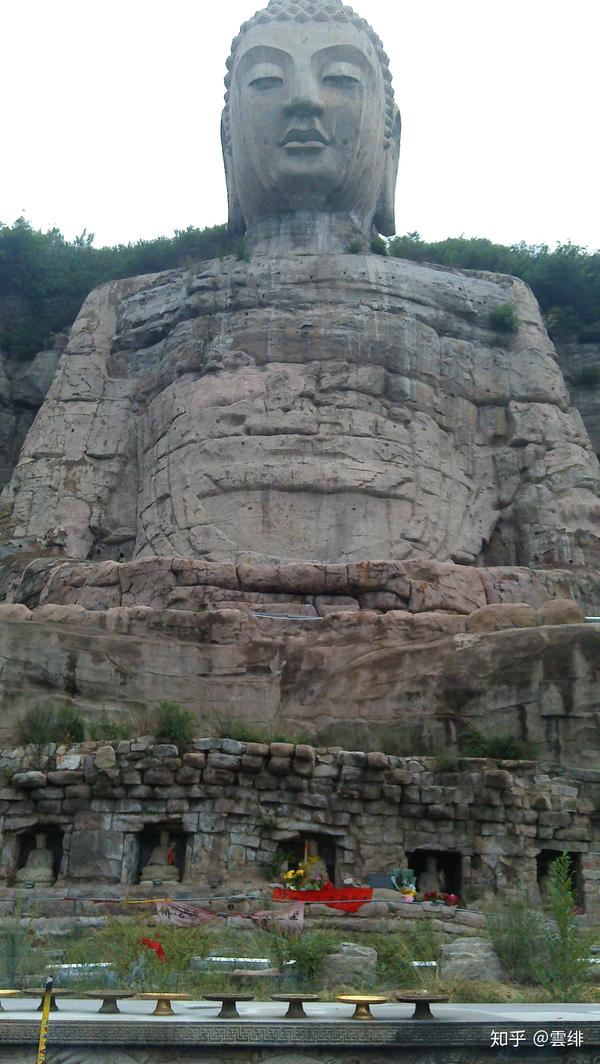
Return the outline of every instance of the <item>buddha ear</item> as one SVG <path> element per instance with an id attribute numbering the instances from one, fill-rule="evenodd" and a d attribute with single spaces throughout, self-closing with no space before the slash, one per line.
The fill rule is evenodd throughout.
<path id="1" fill-rule="evenodd" d="M 391 236 L 395 234 L 395 195 L 399 158 L 401 134 L 401 115 L 396 106 L 390 146 L 385 153 L 385 164 L 383 181 L 373 222 L 378 232 L 385 236 Z"/>
<path id="2" fill-rule="evenodd" d="M 224 116 L 221 122 L 221 141 L 226 180 L 228 207 L 228 234 L 235 237 L 243 236 L 246 231 L 246 223 L 238 197 L 233 168 L 233 164 L 230 141 L 225 132 Z"/>

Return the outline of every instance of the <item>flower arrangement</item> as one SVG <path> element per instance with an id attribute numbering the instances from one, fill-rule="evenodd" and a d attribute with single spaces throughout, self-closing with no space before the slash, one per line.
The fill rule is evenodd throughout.
<path id="1" fill-rule="evenodd" d="M 399 892 L 404 903 L 410 904 L 414 902 L 416 894 L 416 889 L 415 885 L 408 885 L 408 884 L 400 888 Z"/>
<path id="2" fill-rule="evenodd" d="M 431 891 L 428 891 L 423 894 L 423 901 L 436 903 L 448 906 L 457 906 L 459 903 L 459 896 L 455 894 L 436 891 L 435 889 Z"/>
<path id="3" fill-rule="evenodd" d="M 300 889 L 303 883 L 305 874 L 303 868 L 296 869 L 291 869 L 284 873 L 283 878 L 285 885 L 290 889 Z"/>
<path id="4" fill-rule="evenodd" d="M 313 856 L 308 856 L 305 862 L 305 866 L 301 865 L 295 869 L 291 869 L 284 873 L 283 878 L 285 886 L 289 889 L 294 890 L 320 890 L 329 884 L 324 876 L 311 876 L 310 872 L 311 866 L 318 862 L 318 858 Z"/>

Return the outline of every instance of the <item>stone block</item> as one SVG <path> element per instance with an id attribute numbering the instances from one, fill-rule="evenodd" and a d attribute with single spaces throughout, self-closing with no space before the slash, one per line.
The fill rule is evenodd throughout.
<path id="1" fill-rule="evenodd" d="M 104 881 L 109 880 L 120 881 L 123 855 L 123 833 L 106 830 L 100 831 L 83 831 L 75 830 L 72 835 L 69 859 L 69 876 L 76 879 Z"/>
<path id="2" fill-rule="evenodd" d="M 160 799 L 181 798 L 185 798 L 189 797 L 189 788 L 178 784 L 174 784 L 167 787 L 156 787 L 152 788 L 152 797 Z"/>
<path id="3" fill-rule="evenodd" d="M 240 756 L 244 751 L 244 743 L 237 740 L 229 739 L 222 739 L 222 749 L 225 754 Z"/>
<path id="4" fill-rule="evenodd" d="M 134 769 L 130 769 L 122 772 L 121 778 L 124 785 L 129 786 L 136 786 L 142 784 L 142 773 L 139 771 Z"/>
<path id="5" fill-rule="evenodd" d="M 389 768 L 389 758 L 386 754 L 378 752 L 369 752 L 367 755 L 367 764 L 369 768 L 377 772 L 386 772 Z"/>
<path id="6" fill-rule="evenodd" d="M 287 776 L 291 771 L 291 757 L 286 757 L 272 756 L 269 760 L 267 769 L 270 774 L 276 776 Z M 280 744 L 284 746 L 288 744 Z"/>
<path id="7" fill-rule="evenodd" d="M 13 787 L 23 789 L 37 789 L 45 786 L 47 781 L 46 774 L 40 771 L 28 770 L 30 771 L 19 772 L 15 773 L 12 778 L 12 783 Z"/>
<path id="8" fill-rule="evenodd" d="M 295 747 L 293 743 L 279 742 L 270 743 L 270 750 L 271 758 L 291 758 L 295 752 Z"/>
<path id="9" fill-rule="evenodd" d="M 39 815 L 47 816 L 50 815 L 54 816 L 56 815 L 60 815 L 62 811 L 62 804 L 61 800 L 41 799 L 37 804 L 37 811 Z"/>
<path id="10" fill-rule="evenodd" d="M 446 982 L 471 980 L 496 981 L 502 980 L 503 975 L 502 969 L 498 956 L 488 940 L 478 938 L 464 938 L 442 946 L 439 961 L 439 975 Z"/>
<path id="11" fill-rule="evenodd" d="M 350 943 L 341 943 L 336 953 L 327 955 L 324 959 L 321 969 L 321 973 L 324 985 L 330 989 L 339 991 L 343 989 L 363 986 L 366 978 L 375 976 L 378 957 L 377 951 L 371 947 Z"/>
<path id="12" fill-rule="evenodd" d="M 242 760 L 240 755 L 234 755 L 210 750 L 207 761 L 208 765 L 211 769 L 222 769 L 228 771 L 235 772 L 241 768 Z"/>
<path id="13" fill-rule="evenodd" d="M 390 779 L 393 784 L 402 785 L 410 785 L 413 780 L 413 773 L 408 769 L 393 767 L 390 772 Z"/>
<path id="14" fill-rule="evenodd" d="M 265 761 L 263 757 L 256 756 L 248 754 L 243 754 L 241 760 L 241 767 L 243 772 L 252 773 L 250 774 L 262 772 L 265 764 Z"/>
<path id="15" fill-rule="evenodd" d="M 206 754 L 199 752 L 188 752 L 183 755 L 183 766 L 189 766 L 195 769 L 202 769 L 206 763 Z"/>
<path id="16" fill-rule="evenodd" d="M 135 798 L 146 799 L 151 797 L 152 789 L 149 785 L 138 785 L 130 788 L 128 792 L 128 797 Z"/>
<path id="17" fill-rule="evenodd" d="M 206 784 L 213 784 L 219 786 L 226 786 L 234 783 L 235 779 L 235 772 L 228 770 L 214 767 L 209 765 L 204 771 L 203 776 L 203 782 Z"/>
<path id="18" fill-rule="evenodd" d="M 314 766 L 313 762 L 294 758 L 292 762 L 292 771 L 302 777 L 312 777 L 314 770 Z"/>
<path id="19" fill-rule="evenodd" d="M 544 827 L 557 827 L 561 828 L 571 825 L 572 819 L 571 815 L 567 812 L 551 811 L 544 811 L 539 812 L 539 824 Z"/>
<path id="20" fill-rule="evenodd" d="M 127 815 L 113 815 L 111 827 L 113 832 L 134 833 L 141 832 L 144 827 L 144 821 L 143 816 Z"/>
<path id="21" fill-rule="evenodd" d="M 487 787 L 501 789 L 508 789 L 512 786 L 513 778 L 510 773 L 504 770 L 498 769 L 496 770 L 492 770 L 485 773 L 485 783 Z"/>
<path id="22" fill-rule="evenodd" d="M 470 633 L 483 633 L 515 628 L 533 627 L 538 623 L 536 612 L 531 606 L 525 603 L 497 603 L 484 606 L 470 614 L 466 621 L 466 630 Z"/>
<path id="23" fill-rule="evenodd" d="M 336 779 L 338 776 L 340 771 L 339 767 L 333 764 L 317 764 L 314 770 L 313 777 L 316 779 Z"/>
<path id="24" fill-rule="evenodd" d="M 173 772 L 167 769 L 149 769 L 144 772 L 144 784 L 152 787 L 157 786 L 169 786 L 173 784 L 175 778 Z"/>
<path id="25" fill-rule="evenodd" d="M 99 746 L 96 752 L 95 761 L 95 768 L 99 771 L 105 772 L 116 767 L 116 750 L 110 745 Z"/>
<path id="26" fill-rule="evenodd" d="M 287 789 L 298 792 L 305 792 L 308 788 L 308 782 L 305 778 L 292 775 L 287 778 L 285 785 L 289 788 Z"/>
<path id="27" fill-rule="evenodd" d="M 585 623 L 585 615 L 582 609 L 571 599 L 564 599 L 553 599 L 546 602 L 537 610 L 537 623 L 540 625 L 552 625 L 581 624 Z"/>
<path id="28" fill-rule="evenodd" d="M 295 746 L 294 755 L 295 759 L 300 762 L 307 762 L 314 764 L 316 760 L 316 752 L 314 747 L 306 744 L 299 744 Z"/>
<path id="29" fill-rule="evenodd" d="M 269 745 L 265 743 L 249 742 L 245 742 L 245 753 L 251 756 L 258 756 L 264 758 L 268 756 L 270 749 Z"/>
<path id="30" fill-rule="evenodd" d="M 177 783 L 184 786 L 192 786 L 198 784 L 202 775 L 199 770 L 194 768 L 190 765 L 185 765 L 177 771 L 176 776 Z"/>
<path id="31" fill-rule="evenodd" d="M 151 750 L 151 755 L 160 760 L 167 758 L 178 758 L 179 754 L 179 751 L 177 746 L 173 744 L 155 744 Z"/>
<path id="32" fill-rule="evenodd" d="M 195 740 L 193 744 L 194 748 L 194 751 L 205 753 L 211 751 L 218 751 L 222 750 L 222 740 L 214 738 L 204 738 Z"/>
<path id="33" fill-rule="evenodd" d="M 57 770 L 80 770 L 83 766 L 84 758 L 82 754 L 73 752 L 61 753 L 57 751 L 56 758 L 56 762 Z"/>
<path id="34" fill-rule="evenodd" d="M 57 770 L 47 772 L 47 782 L 53 786 L 63 786 L 69 784 L 78 784 L 82 782 L 84 777 L 82 771 L 62 770 Z"/>
<path id="35" fill-rule="evenodd" d="M 306 793 L 301 793 L 297 800 L 299 805 L 311 808 L 324 810 L 329 809 L 331 803 L 329 799 L 323 795 Z"/>

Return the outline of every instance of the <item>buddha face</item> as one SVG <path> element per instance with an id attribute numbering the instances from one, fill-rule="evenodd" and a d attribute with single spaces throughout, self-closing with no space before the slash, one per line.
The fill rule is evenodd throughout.
<path id="1" fill-rule="evenodd" d="M 234 189 L 248 226 L 269 215 L 301 210 L 352 212 L 358 220 L 372 220 L 382 186 L 385 162 L 384 141 L 385 94 L 382 71 L 373 46 L 367 35 L 353 24 L 276 22 L 253 27 L 243 35 L 232 72 L 230 99 L 230 125 Z"/>

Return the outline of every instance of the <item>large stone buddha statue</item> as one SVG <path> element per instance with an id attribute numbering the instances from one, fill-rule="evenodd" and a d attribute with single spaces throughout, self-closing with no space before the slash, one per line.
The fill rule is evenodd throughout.
<path id="1" fill-rule="evenodd" d="M 288 250 L 345 251 L 352 240 L 367 248 L 374 226 L 384 234 L 394 233 L 394 198 L 400 139 L 400 116 L 394 101 L 388 61 L 379 40 L 367 23 L 340 2 L 274 0 L 245 25 L 233 44 L 226 82 L 228 89 L 222 123 L 222 139 L 228 190 L 230 231 L 241 233 L 247 230 L 252 247 L 277 254 Z"/>
<path id="2" fill-rule="evenodd" d="M 580 564 L 598 557 L 600 469 L 580 417 L 573 407 L 536 302 L 526 284 L 513 278 L 406 262 L 372 253 L 373 233 L 392 234 L 400 126 L 386 54 L 370 25 L 338 0 L 273 0 L 240 29 L 229 59 L 222 136 L 232 233 L 246 234 L 248 255 L 109 284 L 92 293 L 82 308 L 50 391 L 24 446 L 17 469 L 3 496 L 3 536 L 17 549 L 42 549 L 75 559 L 180 556 L 219 562 L 352 561 L 419 558 L 483 565 Z M 509 303 L 520 325 L 514 335 L 495 331 L 490 312 Z"/>

